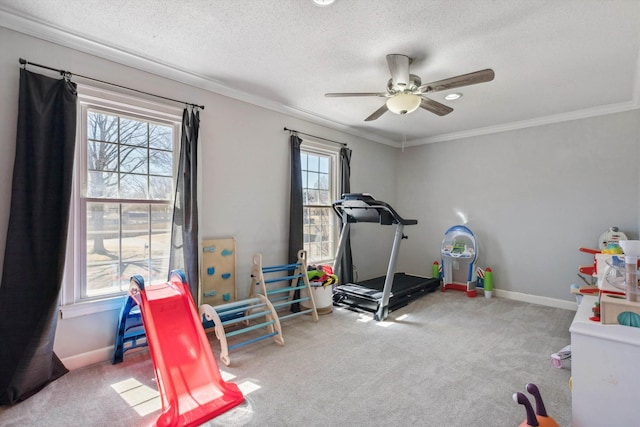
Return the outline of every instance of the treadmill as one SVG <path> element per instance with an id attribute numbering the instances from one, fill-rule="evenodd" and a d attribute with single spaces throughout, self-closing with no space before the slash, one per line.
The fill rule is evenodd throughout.
<path id="1" fill-rule="evenodd" d="M 387 203 L 374 199 L 370 194 L 362 193 L 349 193 L 343 195 L 341 200 L 335 201 L 332 206 L 335 212 L 342 222 L 342 227 L 337 251 L 333 268 L 334 272 L 338 271 L 347 241 L 351 224 L 361 222 L 378 223 L 382 225 L 396 225 L 396 230 L 386 276 L 367 280 L 358 284 L 348 283 L 334 287 L 334 303 L 345 305 L 374 313 L 374 319 L 378 321 L 386 320 L 390 310 L 394 310 L 406 305 L 411 301 L 438 288 L 440 283 L 439 279 L 413 276 L 402 273 L 396 273 L 396 266 L 401 240 L 407 237 L 403 233 L 404 226 L 417 224 L 417 220 L 403 218 Z"/>

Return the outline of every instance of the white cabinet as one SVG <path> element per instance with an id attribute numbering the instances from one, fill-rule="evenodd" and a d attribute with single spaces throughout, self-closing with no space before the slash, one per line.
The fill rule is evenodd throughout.
<path id="1" fill-rule="evenodd" d="M 586 295 L 582 300 L 570 328 L 571 336 L 572 404 L 572 427 L 633 426 L 640 426 L 640 328 L 635 328 L 617 325 L 605 325 L 588 320 L 592 313 L 592 308 L 598 298 Z"/>

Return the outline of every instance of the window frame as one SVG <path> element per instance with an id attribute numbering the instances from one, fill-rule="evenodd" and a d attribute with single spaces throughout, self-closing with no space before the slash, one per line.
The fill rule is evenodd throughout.
<path id="1" fill-rule="evenodd" d="M 329 176 L 331 181 L 329 186 L 331 203 L 339 198 L 340 180 L 340 147 L 332 143 L 309 139 L 305 139 L 301 145 L 300 150 L 302 155 L 303 153 L 319 155 L 329 157 Z M 319 207 L 323 208 L 328 207 L 333 223 L 331 253 L 330 258 L 319 260 L 315 260 L 311 258 L 311 254 L 307 254 L 309 264 L 333 265 L 337 248 L 341 224 L 339 223 L 331 205 L 326 206 L 320 205 L 309 205 L 305 204 L 303 199 L 303 210 L 308 207 Z M 304 241 L 305 232 L 303 227 L 303 243 Z"/>
<path id="2" fill-rule="evenodd" d="M 173 177 L 174 185 L 178 165 L 182 112 L 180 108 L 85 85 L 78 84 L 78 99 L 75 155 L 66 255 L 64 274 L 60 296 L 62 318 L 70 318 L 120 308 L 125 294 L 110 294 L 91 297 L 82 296 L 87 287 L 84 278 L 86 266 L 86 236 L 87 228 L 85 210 L 86 204 L 96 200 L 87 196 L 87 160 L 86 143 L 87 139 L 86 118 L 87 111 L 92 109 L 115 115 L 172 126 L 174 131 L 173 146 Z M 131 203 L 140 199 L 103 199 L 104 203 L 112 202 Z M 174 189 L 168 202 L 172 204 L 175 193 Z M 156 204 L 157 200 L 149 199 L 147 203 Z M 164 199 L 160 204 L 167 204 Z"/>

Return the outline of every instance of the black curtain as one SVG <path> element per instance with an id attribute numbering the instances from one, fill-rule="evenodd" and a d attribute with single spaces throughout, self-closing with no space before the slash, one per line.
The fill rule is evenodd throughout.
<path id="1" fill-rule="evenodd" d="M 288 252 L 288 262 L 293 263 L 297 262 L 297 254 L 299 250 L 303 249 L 304 242 L 303 225 L 303 201 L 302 184 L 300 147 L 303 141 L 296 134 L 292 134 L 290 138 L 291 152 L 290 206 L 290 222 Z"/>
<path id="2" fill-rule="evenodd" d="M 200 120 L 198 110 L 194 108 L 191 112 L 185 107 L 183 114 L 180 152 L 176 187 L 173 217 L 169 271 L 179 269 L 185 272 L 186 276 L 194 302 L 198 305 L 198 286 L 199 282 L 198 255 L 199 246 L 198 239 L 197 173 L 197 146 Z"/>
<path id="3" fill-rule="evenodd" d="M 20 76 L 18 121 L 10 212 L 0 293 L 0 405 L 13 404 L 32 395 L 54 380 L 68 372 L 53 351 L 53 345 L 58 316 L 60 291 L 64 268 L 70 205 L 75 140 L 77 95 L 75 84 L 64 79 L 55 79 L 21 69 Z"/>
<path id="4" fill-rule="evenodd" d="M 288 262 L 293 263 L 297 262 L 297 254 L 299 250 L 303 249 L 304 243 L 303 216 L 303 204 L 302 181 L 300 147 L 302 143 L 302 139 L 296 134 L 292 134 L 290 138 L 291 164 L 290 193 L 290 218 L 289 231 L 288 254 Z M 299 303 L 294 303 L 291 307 L 291 311 L 296 312 L 300 311 Z M 298 289 L 294 294 L 294 298 L 300 298 Z"/>
<path id="5" fill-rule="evenodd" d="M 340 151 L 340 172 L 341 176 L 340 185 L 340 198 L 343 194 L 350 193 L 350 174 L 351 168 L 350 164 L 351 160 L 352 150 L 346 147 L 342 147 Z M 340 283 L 345 284 L 354 282 L 353 277 L 353 269 L 352 252 L 350 240 L 350 236 L 348 234 L 347 239 L 339 270 L 340 274 Z"/>

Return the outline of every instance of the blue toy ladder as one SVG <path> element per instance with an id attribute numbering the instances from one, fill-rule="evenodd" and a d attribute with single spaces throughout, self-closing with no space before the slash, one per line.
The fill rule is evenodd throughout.
<path id="1" fill-rule="evenodd" d="M 130 296 L 128 296 L 121 310 L 116 332 L 114 353 L 112 359 L 112 364 L 122 363 L 125 352 L 134 348 L 143 347 L 148 345 L 140 311 L 134 299 Z"/>

